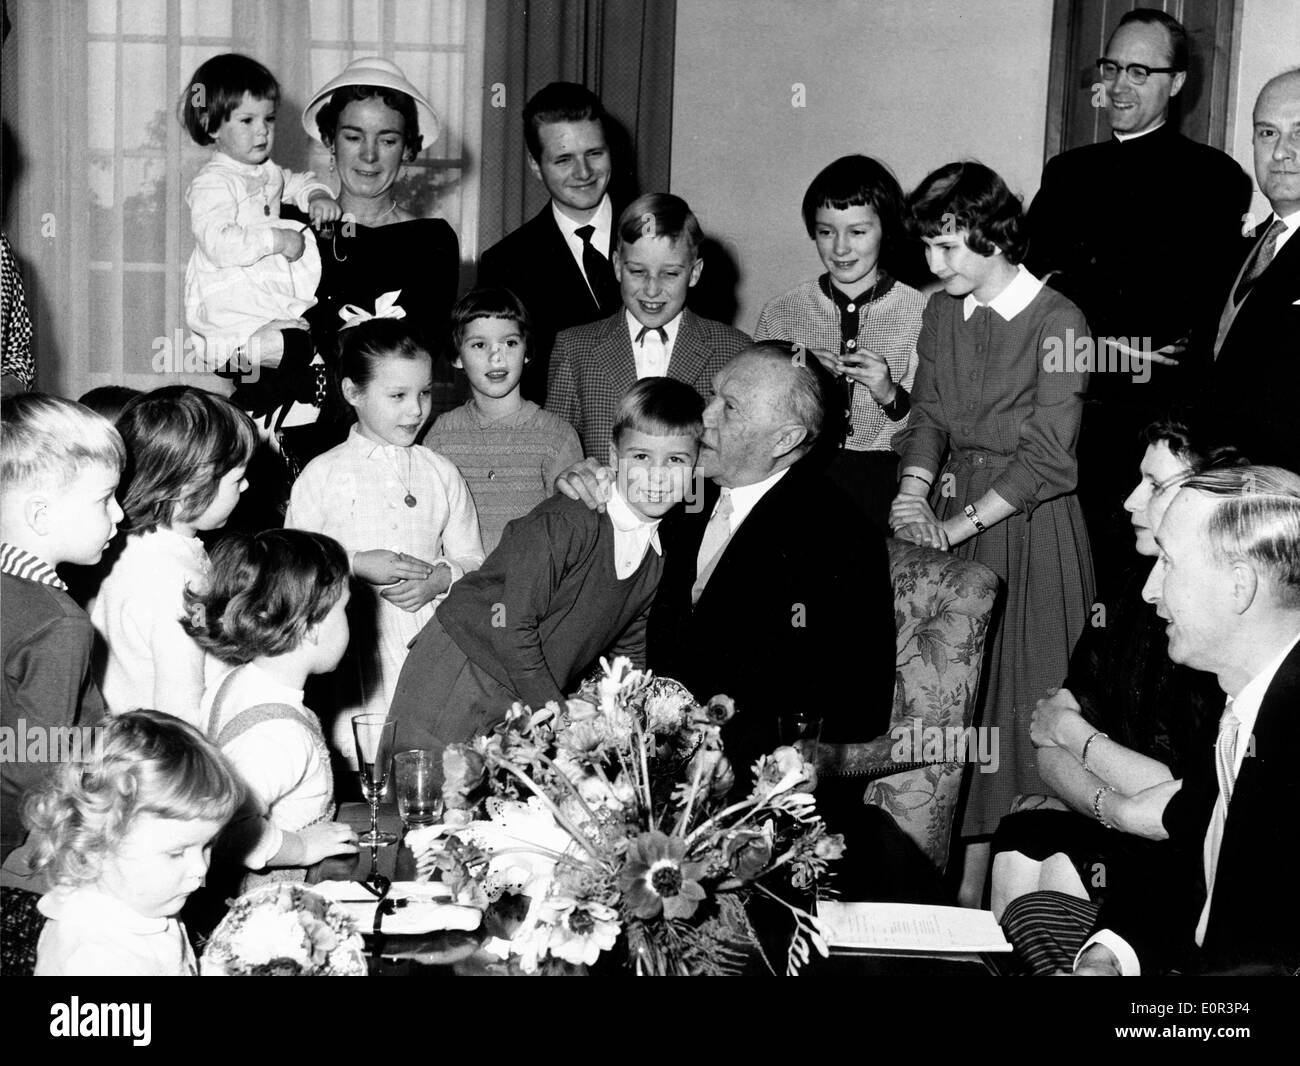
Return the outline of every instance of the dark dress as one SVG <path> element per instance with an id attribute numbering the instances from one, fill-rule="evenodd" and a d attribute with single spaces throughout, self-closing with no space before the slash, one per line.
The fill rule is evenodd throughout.
<path id="1" fill-rule="evenodd" d="M 991 835 L 1017 795 L 1044 792 L 1028 730 L 1036 701 L 1060 683 L 1093 601 L 1093 574 L 1086 530 L 1074 490 L 1076 479 L 1075 451 L 1086 375 L 1052 367 L 1047 358 L 1060 338 L 1088 333 L 1082 313 L 1060 294 L 1044 287 L 1009 321 L 992 308 L 979 307 L 965 320 L 962 300 L 939 292 L 927 304 L 917 348 L 919 356 L 909 427 L 895 438 L 904 469 L 917 465 L 935 473 L 931 503 L 940 522 L 951 518 L 992 488 L 1017 509 L 1015 514 L 952 549 L 955 555 L 981 562 L 998 574 L 1006 586 L 991 638 L 984 696 L 977 725 L 997 730 L 993 744 L 999 755 L 996 773 L 973 772 L 962 832 L 967 838 Z"/>
<path id="2" fill-rule="evenodd" d="M 304 314 L 310 326 L 311 347 L 324 358 L 326 374 L 318 377 L 309 350 L 284 363 L 279 371 L 262 371 L 258 383 L 241 383 L 232 400 L 250 410 L 240 399 L 250 387 L 283 391 L 322 408 L 321 417 L 313 424 L 282 429 L 278 435 L 284 462 L 268 448 L 261 448 L 249 470 L 250 486 L 227 528 L 257 530 L 282 524 L 289 486 L 308 462 L 343 441 L 353 416 L 339 394 L 337 368 L 340 309 L 349 303 L 373 314 L 378 297 L 400 289 L 399 305 L 407 312 L 404 321 L 434 357 L 434 384 L 430 420 L 465 400 L 447 354 L 449 314 L 459 286 L 459 245 L 455 232 L 445 220 L 421 218 L 379 227 L 337 224 L 318 237 L 322 269 L 316 304 Z M 282 215 L 306 222 L 306 216 L 287 206 Z M 285 331 L 288 339 L 302 331 Z"/>
<path id="3" fill-rule="evenodd" d="M 1168 658 L 1166 624 L 1140 595 L 1149 573 L 1149 564 L 1130 568 L 1120 584 L 1120 592 L 1107 607 L 1103 625 L 1088 625 L 1075 649 L 1064 685 L 1077 699 L 1084 717 L 1116 743 L 1168 765 L 1175 779 L 1181 779 L 1207 729 L 1213 730 L 1223 709 L 1224 695 L 1214 675 L 1175 664 Z M 994 839 L 993 852 L 1014 851 L 1041 862 L 1056 852 L 1069 855 L 1093 901 L 1101 901 L 1147 853 L 1157 856 L 1166 844 L 1108 830 L 1091 817 L 1074 811 L 1028 810 L 1004 818 Z"/>

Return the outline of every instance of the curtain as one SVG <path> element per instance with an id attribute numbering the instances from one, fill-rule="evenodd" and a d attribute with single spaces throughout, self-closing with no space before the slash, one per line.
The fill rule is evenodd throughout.
<path id="1" fill-rule="evenodd" d="M 673 0 L 496 0 L 488 5 L 485 44 L 479 225 L 479 248 L 487 248 L 541 209 L 547 194 L 526 166 L 522 111 L 529 97 L 549 82 L 560 80 L 582 83 L 600 96 L 613 121 L 611 138 L 615 164 L 613 194 L 624 201 L 641 193 L 669 189 L 676 4 Z"/>
<path id="2" fill-rule="evenodd" d="M 267 65 L 282 85 L 274 158 L 278 164 L 328 177 L 328 154 L 301 129 L 300 112 L 312 92 L 357 56 L 379 54 L 394 60 L 429 97 L 442 121 L 443 136 L 398 179 L 403 204 L 418 214 L 443 217 L 463 236 L 477 234 L 477 182 L 470 163 L 477 159 L 484 0 L 109 0 L 8 0 L 7 11 L 13 23 L 3 56 L 5 230 L 19 257 L 36 335 L 37 387 L 74 397 L 97 385 L 122 384 L 146 390 L 179 381 L 216 389 L 215 377 L 185 371 L 184 272 L 193 245 L 183 193 L 209 153 L 189 141 L 174 113 L 184 83 L 201 61 L 221 52 L 242 51 Z"/>

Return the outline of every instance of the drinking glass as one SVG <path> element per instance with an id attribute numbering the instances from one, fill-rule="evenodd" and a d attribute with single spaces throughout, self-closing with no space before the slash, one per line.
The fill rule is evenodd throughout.
<path id="1" fill-rule="evenodd" d="M 808 763 L 817 764 L 818 749 L 822 725 L 822 718 L 802 713 L 793 713 L 780 716 L 780 738 L 783 745 L 794 747 Z"/>
<path id="2" fill-rule="evenodd" d="M 441 758 L 434 752 L 427 750 L 409 750 L 398 753 L 394 758 L 394 774 L 398 811 L 406 830 L 419 826 L 432 824 L 437 820 L 440 791 L 436 773 Z"/>
<path id="3" fill-rule="evenodd" d="M 362 791 L 370 806 L 371 820 L 369 832 L 359 838 L 358 843 L 363 846 L 376 847 L 389 845 L 397 841 L 396 833 L 380 832 L 377 823 L 379 803 L 386 789 L 391 765 L 395 725 L 385 714 L 367 713 L 353 716 L 352 723 Z"/>

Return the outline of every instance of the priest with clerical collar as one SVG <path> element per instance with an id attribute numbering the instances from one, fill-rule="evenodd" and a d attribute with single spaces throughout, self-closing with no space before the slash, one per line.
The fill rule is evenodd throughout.
<path id="1" fill-rule="evenodd" d="M 1065 151 L 1048 162 L 1028 216 L 1031 238 L 1025 266 L 1083 309 L 1098 344 L 1098 364 L 1091 376 L 1079 447 L 1080 494 L 1104 592 L 1108 572 L 1118 571 L 1127 558 L 1132 537 L 1121 504 L 1127 491 L 1126 478 L 1140 454 L 1139 432 L 1172 403 L 1195 395 L 1210 365 L 1222 294 L 1240 260 L 1238 242 L 1250 199 L 1249 179 L 1227 154 L 1180 134 L 1170 105 L 1187 87 L 1189 60 L 1188 34 L 1182 25 L 1163 11 L 1139 7 L 1123 15 L 1097 62 L 1097 89 L 1101 89 L 1112 135 L 1106 141 Z M 1133 354 L 1151 353 L 1150 374 L 1133 374 Z"/>

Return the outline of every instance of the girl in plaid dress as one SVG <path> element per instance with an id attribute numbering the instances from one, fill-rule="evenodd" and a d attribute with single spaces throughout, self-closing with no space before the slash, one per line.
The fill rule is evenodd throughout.
<path id="1" fill-rule="evenodd" d="M 400 321 L 390 317 L 368 319 L 345 329 L 341 338 L 340 371 L 344 399 L 355 410 L 357 421 L 344 442 L 310 462 L 294 484 L 285 525 L 333 536 L 348 552 L 353 576 L 352 637 L 347 658 L 333 676 L 335 709 L 325 734 L 350 769 L 357 768 L 350 717 L 363 711 L 387 714 L 409 644 L 427 623 L 453 583 L 484 560 L 476 508 L 463 477 L 449 459 L 415 443 L 430 413 L 433 361 Z"/>
<path id="2" fill-rule="evenodd" d="M 996 730 L 988 739 L 997 758 L 974 768 L 962 832 L 967 841 L 967 863 L 960 901 L 979 906 L 988 862 L 988 839 L 1018 794 L 1044 791 L 1028 729 L 1035 704 L 1066 676 L 1070 653 L 1089 618 L 1095 588 L 1087 534 L 1076 496 L 1076 445 L 1087 375 L 1068 354 L 1091 341 L 1082 311 L 1019 266 L 1028 242 L 1021 204 L 995 172 L 976 163 L 953 163 L 930 174 L 910 197 L 910 223 L 925 241 L 930 269 L 944 284 L 927 304 L 917 345 L 919 360 L 909 425 L 899 442 L 903 475 L 889 520 L 899 536 L 984 563 L 1001 576 L 1006 591 L 993 630 L 979 727 Z"/>

